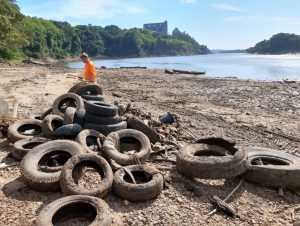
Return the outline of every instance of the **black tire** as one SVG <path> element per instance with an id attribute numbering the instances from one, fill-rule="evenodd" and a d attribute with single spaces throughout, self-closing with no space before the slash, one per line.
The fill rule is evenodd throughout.
<path id="1" fill-rule="evenodd" d="M 40 162 L 43 162 L 43 159 L 47 158 L 52 155 L 60 155 L 64 156 L 64 160 L 66 161 L 73 156 L 85 153 L 85 151 L 81 145 L 76 142 L 72 141 L 62 140 L 58 140 L 54 141 L 50 141 L 40 145 L 34 148 L 28 152 L 21 162 L 20 169 L 23 178 L 30 188 L 41 191 L 56 191 L 60 189 L 59 179 L 61 171 L 53 172 L 43 172 L 39 166 Z"/>
<path id="2" fill-rule="evenodd" d="M 150 127 L 137 118 L 138 117 L 132 116 L 131 118 L 130 116 L 127 122 L 128 123 L 128 127 L 142 132 L 149 138 L 150 142 L 154 144 L 155 143 L 159 141 L 160 137 L 158 133 Z"/>
<path id="3" fill-rule="evenodd" d="M 136 165 L 132 165 L 126 167 L 133 175 L 138 183 L 137 178 L 141 178 L 142 183 L 135 184 L 131 182 L 126 171 L 122 168 L 118 170 L 114 173 L 114 179 L 112 188 L 114 194 L 123 199 L 133 202 L 145 201 L 154 199 L 160 194 L 163 189 L 163 176 L 159 173 L 154 174 L 150 177 L 146 175 L 144 171 L 143 166 Z"/>
<path id="4" fill-rule="evenodd" d="M 64 113 L 67 107 L 76 107 L 76 110 L 83 109 L 84 107 L 84 103 L 81 97 L 76 94 L 72 93 L 68 93 L 60 96 L 54 101 L 52 109 L 53 113 L 62 117 L 64 117 Z M 63 105 L 65 105 L 65 108 L 63 108 Z"/>
<path id="5" fill-rule="evenodd" d="M 104 116 L 114 116 L 118 115 L 118 107 L 102 101 L 87 101 L 85 105 L 85 108 L 87 112 L 97 115 Z"/>
<path id="6" fill-rule="evenodd" d="M 100 101 L 104 101 L 104 96 L 100 95 L 82 95 L 82 98 L 89 101 L 89 100 Z"/>
<path id="7" fill-rule="evenodd" d="M 254 147 L 250 147 L 245 149 L 246 153 L 250 160 L 250 167 L 248 171 L 244 175 L 247 180 L 261 185 L 279 188 L 280 187 L 288 188 L 293 189 L 300 189 L 300 158 L 296 156 L 286 153 L 271 149 Z M 264 165 L 258 165 L 263 164 Z"/>
<path id="8" fill-rule="evenodd" d="M 47 118 L 46 116 L 42 122 L 42 129 L 44 136 L 48 138 L 52 138 L 53 132 L 60 127 L 63 126 L 63 122 L 64 120 L 61 116 L 55 115 L 48 115 Z"/>
<path id="9" fill-rule="evenodd" d="M 105 139 L 105 136 L 99 132 L 94 130 L 89 129 L 85 129 L 78 134 L 76 138 L 76 141 L 84 147 L 88 153 L 94 153 L 92 154 L 100 153 L 102 149 L 103 144 Z M 91 138 L 90 140 L 88 139 Z M 90 146 L 89 144 L 90 141 Z"/>
<path id="10" fill-rule="evenodd" d="M 69 89 L 68 93 L 76 93 L 77 90 L 87 85 L 89 83 L 87 81 L 83 81 L 81 82 L 80 82 L 74 85 L 74 86 Z"/>
<path id="11" fill-rule="evenodd" d="M 207 179 L 214 179 L 231 178 L 240 175 L 246 171 L 249 167 L 249 161 L 244 150 L 242 149 L 239 150 L 235 149 L 226 149 L 222 147 L 214 145 L 201 144 L 195 143 L 186 146 L 180 149 L 176 159 L 177 168 L 179 172 L 185 176 L 189 177 L 193 177 Z"/>
<path id="12" fill-rule="evenodd" d="M 96 124 L 109 125 L 116 124 L 120 122 L 121 122 L 122 117 L 121 119 L 118 115 L 114 116 L 101 116 L 97 115 L 87 112 L 86 111 L 85 120 L 87 122 L 88 122 Z"/>
<path id="13" fill-rule="evenodd" d="M 105 196 L 111 188 L 113 180 L 113 173 L 111 168 L 107 161 L 103 158 L 94 154 L 84 154 L 78 155 L 73 157 L 69 159 L 63 167 L 61 172 L 60 179 L 60 183 L 62 191 L 66 195 L 87 195 L 100 197 L 100 198 Z M 82 170 L 86 167 L 93 168 L 99 173 L 102 179 L 100 183 L 95 190 L 89 190 L 83 189 L 79 187 L 77 182 L 80 178 L 80 175 L 82 175 Z"/>
<path id="14" fill-rule="evenodd" d="M 14 143 L 12 152 L 12 156 L 17 160 L 21 161 L 26 154 L 35 147 L 46 142 L 50 141 L 50 139 L 39 137 L 35 137 L 31 138 L 28 138 L 20 140 Z"/>
<path id="15" fill-rule="evenodd" d="M 85 122 L 84 127 L 84 128 L 91 129 L 95 130 L 105 135 L 107 135 L 112 132 L 115 132 L 119 130 L 126 129 L 127 127 L 127 123 L 124 121 L 121 122 L 116 124 L 110 125 L 92 124 L 94 123 Z"/>
<path id="16" fill-rule="evenodd" d="M 15 141 L 21 140 L 26 138 L 39 137 L 43 136 L 42 127 L 41 128 L 42 122 L 42 121 L 34 119 L 26 119 L 24 120 L 19 120 L 10 125 L 8 129 L 8 140 L 12 143 L 17 142 Z M 31 131 L 29 130 L 34 130 L 34 132 L 32 133 L 26 133 L 26 131 Z"/>
<path id="17" fill-rule="evenodd" d="M 75 138 L 83 129 L 80 125 L 76 124 L 68 124 L 70 125 L 65 125 L 60 127 L 53 132 L 52 137 L 56 139 L 75 139 Z"/>
<path id="18" fill-rule="evenodd" d="M 75 90 L 75 93 L 79 95 L 79 96 L 88 95 L 103 95 L 103 92 L 101 88 L 98 84 L 90 83 L 86 84 L 86 85 Z"/>
<path id="19" fill-rule="evenodd" d="M 82 126 L 84 125 L 85 118 L 86 112 L 86 110 L 84 109 L 79 109 L 75 114 L 74 119 L 74 123 L 79 125 Z"/>
<path id="20" fill-rule="evenodd" d="M 64 113 L 64 125 L 73 124 L 74 122 L 74 117 L 76 113 L 76 108 L 72 107 L 67 107 Z"/>
<path id="21" fill-rule="evenodd" d="M 151 145 L 149 140 L 147 136 L 141 132 L 136 130 L 129 129 L 125 129 L 110 134 L 107 136 L 104 142 L 103 149 L 105 153 L 108 158 L 114 160 L 119 164 L 124 166 L 125 165 L 131 165 L 136 164 L 135 159 L 131 155 L 123 153 L 124 150 L 120 150 L 123 148 L 121 148 L 122 142 L 127 142 L 128 140 L 130 144 L 132 140 L 134 142 L 131 143 L 137 142 L 140 150 L 136 153 L 136 157 L 139 159 L 140 163 L 142 163 L 146 161 L 149 157 L 151 150 Z"/>
<path id="22" fill-rule="evenodd" d="M 40 115 L 39 120 L 42 120 L 47 116 L 51 114 L 52 114 L 52 107 L 48 109 L 46 111 Z"/>
<path id="23" fill-rule="evenodd" d="M 106 202 L 101 199 L 91 196 L 77 195 L 60 198 L 54 201 L 42 209 L 37 219 L 36 224 L 38 226 L 44 226 L 57 225 L 67 219 L 77 218 L 75 217 L 85 218 L 91 222 L 89 225 L 92 226 L 107 226 L 111 225 L 111 214 L 110 209 Z"/>

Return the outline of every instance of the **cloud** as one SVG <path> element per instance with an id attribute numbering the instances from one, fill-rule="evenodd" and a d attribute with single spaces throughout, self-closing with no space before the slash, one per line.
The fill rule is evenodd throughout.
<path id="1" fill-rule="evenodd" d="M 198 1 L 196 0 L 180 0 L 180 3 L 187 4 L 194 4 Z"/>
<path id="2" fill-rule="evenodd" d="M 61 20 L 65 20 L 69 18 L 78 18 L 85 19 L 89 18 L 100 19 L 110 18 L 117 15 L 124 14 L 140 14 L 146 12 L 146 10 L 135 5 L 126 4 L 126 2 L 119 0 L 109 0 L 111 1 L 103 0 L 84 0 L 86 1 L 78 0 L 53 0 L 55 1 L 50 1 L 40 4 L 35 4 L 35 5 L 21 10 L 24 14 L 32 16 L 40 17 L 48 19 Z"/>
<path id="3" fill-rule="evenodd" d="M 245 10 L 241 10 L 243 9 L 237 7 L 230 4 L 224 3 L 220 3 L 216 4 L 210 5 L 214 8 L 219 10 L 228 11 L 241 12 Z"/>

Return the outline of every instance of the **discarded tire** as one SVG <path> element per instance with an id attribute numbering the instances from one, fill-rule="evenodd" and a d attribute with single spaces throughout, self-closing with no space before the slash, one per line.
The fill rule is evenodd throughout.
<path id="1" fill-rule="evenodd" d="M 74 119 L 74 123 L 79 125 L 82 126 L 84 125 L 84 120 L 86 112 L 86 110 L 84 109 L 79 109 L 75 114 Z"/>
<path id="2" fill-rule="evenodd" d="M 250 167 L 248 171 L 244 175 L 246 179 L 257 184 L 273 187 L 281 187 L 293 189 L 300 189 L 300 158 L 296 156 L 286 153 L 275 150 L 264 148 L 252 147 L 250 148 L 246 148 L 246 153 L 250 160 Z"/>
<path id="3" fill-rule="evenodd" d="M 18 141 L 14 143 L 12 152 L 12 156 L 17 160 L 21 161 L 26 154 L 35 147 L 48 141 L 50 141 L 50 139 L 39 137 L 35 137 L 31 138 L 26 138 Z"/>
<path id="4" fill-rule="evenodd" d="M 73 124 L 74 120 L 74 117 L 76 113 L 76 108 L 72 107 L 67 107 L 64 113 L 64 125 Z"/>
<path id="5" fill-rule="evenodd" d="M 69 124 L 60 127 L 54 131 L 52 137 L 56 139 L 75 139 L 75 138 L 83 129 L 80 125 L 76 124 Z"/>
<path id="6" fill-rule="evenodd" d="M 61 116 L 55 115 L 48 115 L 47 118 L 46 116 L 42 122 L 42 130 L 45 137 L 50 138 L 52 137 L 54 131 L 60 127 L 63 126 L 63 122 L 64 120 Z"/>
<path id="7" fill-rule="evenodd" d="M 240 175 L 246 171 L 249 167 L 249 162 L 245 152 L 243 149 L 238 150 L 234 148 L 232 149 L 226 149 L 222 147 L 214 145 L 200 144 L 195 143 L 186 146 L 180 149 L 176 159 L 177 168 L 180 173 L 188 177 L 192 177 L 208 179 L 214 179 L 229 178 L 234 177 Z"/>
<path id="8" fill-rule="evenodd" d="M 109 104 L 105 102 L 101 101 L 87 101 L 85 107 L 87 112 L 97 115 L 104 116 L 115 116 L 118 114 L 118 110 L 117 106 Z"/>
<path id="9" fill-rule="evenodd" d="M 86 83 L 88 84 L 84 85 L 81 87 L 75 88 L 77 89 L 73 92 L 75 93 L 79 95 L 79 96 L 88 95 L 103 95 L 103 92 L 101 88 L 98 84 L 90 83 Z"/>
<path id="10" fill-rule="evenodd" d="M 145 162 L 148 158 L 150 154 L 151 149 L 151 145 L 149 140 L 147 136 L 141 132 L 136 130 L 129 129 L 126 129 L 111 133 L 106 137 L 104 142 L 103 149 L 106 155 L 110 159 L 115 160 L 117 164 L 124 165 L 130 165 L 137 164 L 136 160 L 141 163 Z M 132 150 L 136 151 L 135 155 L 127 154 L 123 152 L 127 151 L 132 151 Z M 123 145 L 129 145 L 129 150 L 126 150 L 126 146 Z M 133 150 L 131 145 L 136 145 Z"/>
<path id="11" fill-rule="evenodd" d="M 106 202 L 98 198 L 90 196 L 80 195 L 70 196 L 64 197 L 54 201 L 42 209 L 37 219 L 37 226 L 62 225 L 69 225 L 67 224 L 62 224 L 67 220 L 76 218 L 83 219 L 86 221 L 88 221 L 90 226 L 107 226 L 111 225 L 111 216 L 110 209 Z"/>
<path id="12" fill-rule="evenodd" d="M 85 94 L 87 95 L 82 95 L 82 98 L 86 100 L 102 101 L 104 101 L 104 96 L 100 95 L 96 94 L 98 95 L 89 95 Z"/>
<path id="13" fill-rule="evenodd" d="M 60 189 L 59 179 L 60 175 L 60 170 L 66 161 L 73 156 L 85 153 L 85 150 L 76 142 L 72 141 L 60 140 L 50 141 L 40 145 L 34 148 L 28 152 L 21 162 L 20 169 L 22 175 L 26 183 L 33 189 L 41 191 L 56 191 Z M 53 160 L 52 156 L 56 157 L 56 161 L 61 167 L 54 166 L 59 170 L 55 172 L 51 172 L 51 170 L 43 171 L 41 167 L 41 162 L 46 162 L 47 159 Z M 52 164 L 47 167 L 51 168 Z"/>
<path id="14" fill-rule="evenodd" d="M 86 122 L 88 122 L 96 124 L 107 125 L 116 124 L 120 122 L 121 120 L 121 119 L 118 115 L 114 116 L 102 116 L 91 114 L 93 113 L 86 112 L 85 119 Z"/>
<path id="15" fill-rule="evenodd" d="M 97 131 L 89 129 L 85 129 L 78 134 L 76 138 L 76 141 L 83 146 L 86 150 L 88 152 L 95 154 L 100 152 L 105 139 L 105 136 Z"/>
<path id="16" fill-rule="evenodd" d="M 87 81 L 83 81 L 81 82 L 80 82 L 74 85 L 74 86 L 69 89 L 68 93 L 74 93 L 79 89 L 87 85 L 89 83 Z"/>
<path id="17" fill-rule="evenodd" d="M 19 140 L 26 139 L 24 138 L 29 138 L 43 135 L 42 130 L 42 126 L 41 128 L 42 121 L 34 119 L 24 119 L 26 120 L 21 120 L 17 121 L 10 126 L 9 125 L 8 132 L 8 140 L 13 143 Z M 32 132 L 27 132 L 30 131 Z"/>
<path id="18" fill-rule="evenodd" d="M 48 109 L 43 113 L 41 114 L 39 118 L 41 119 L 39 120 L 43 120 L 44 118 L 52 113 L 52 107 Z"/>
<path id="19" fill-rule="evenodd" d="M 158 142 L 160 138 L 159 134 L 150 127 L 137 118 L 138 117 L 133 116 L 129 118 L 127 122 L 128 123 L 128 127 L 142 132 L 149 138 L 150 142 L 154 144 L 154 143 Z"/>
<path id="20" fill-rule="evenodd" d="M 94 154 L 84 154 L 75 156 L 69 159 L 63 167 L 61 172 L 60 179 L 60 183 L 62 191 L 66 195 L 88 195 L 100 197 L 104 197 L 112 186 L 113 178 L 113 173 L 111 168 L 107 161 L 103 158 Z M 82 172 L 82 170 L 86 167 L 93 168 L 101 176 L 101 181 L 94 190 L 88 190 L 78 187 L 78 181 Z"/>
<path id="21" fill-rule="evenodd" d="M 144 171 L 143 166 L 136 165 L 126 166 L 126 167 L 132 174 L 135 179 L 136 184 L 133 183 L 130 177 L 126 171 L 122 168 L 118 170 L 114 173 L 113 189 L 113 193 L 119 197 L 126 200 L 133 202 L 151 200 L 156 198 L 160 194 L 163 189 L 163 177 L 160 173 L 156 173 L 152 175 L 147 175 Z"/>
<path id="22" fill-rule="evenodd" d="M 84 107 L 84 103 L 81 97 L 76 94 L 72 93 L 68 93 L 60 96 L 54 101 L 52 109 L 53 113 L 62 117 L 64 116 L 64 113 L 67 107 L 74 107 L 77 109 L 75 110 L 83 109 Z"/>
<path id="23" fill-rule="evenodd" d="M 84 124 L 84 128 L 91 129 L 95 130 L 105 135 L 108 135 L 109 133 L 124 129 L 128 128 L 127 127 L 127 123 L 124 121 L 121 122 L 116 124 L 109 125 L 105 125 L 97 124 L 86 122 Z"/>

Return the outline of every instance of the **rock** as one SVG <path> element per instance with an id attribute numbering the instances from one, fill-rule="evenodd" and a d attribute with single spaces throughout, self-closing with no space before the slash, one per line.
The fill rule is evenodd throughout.
<path id="1" fill-rule="evenodd" d="M 183 203 L 183 199 L 179 197 L 177 197 L 176 201 L 180 203 Z"/>
<path id="2" fill-rule="evenodd" d="M 123 202 L 125 206 L 128 206 L 130 204 L 128 200 L 124 200 L 124 202 Z"/>

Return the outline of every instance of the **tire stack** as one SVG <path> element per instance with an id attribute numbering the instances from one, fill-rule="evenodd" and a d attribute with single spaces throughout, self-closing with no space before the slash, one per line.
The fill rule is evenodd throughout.
<path id="1" fill-rule="evenodd" d="M 84 124 L 84 128 L 91 129 L 95 130 L 105 135 L 107 135 L 112 132 L 127 128 L 127 124 L 124 120 L 123 122 L 122 119 L 118 114 L 118 107 L 102 101 L 101 101 L 90 100 L 85 103 L 85 107 L 86 113 L 84 119 L 85 120 Z"/>

